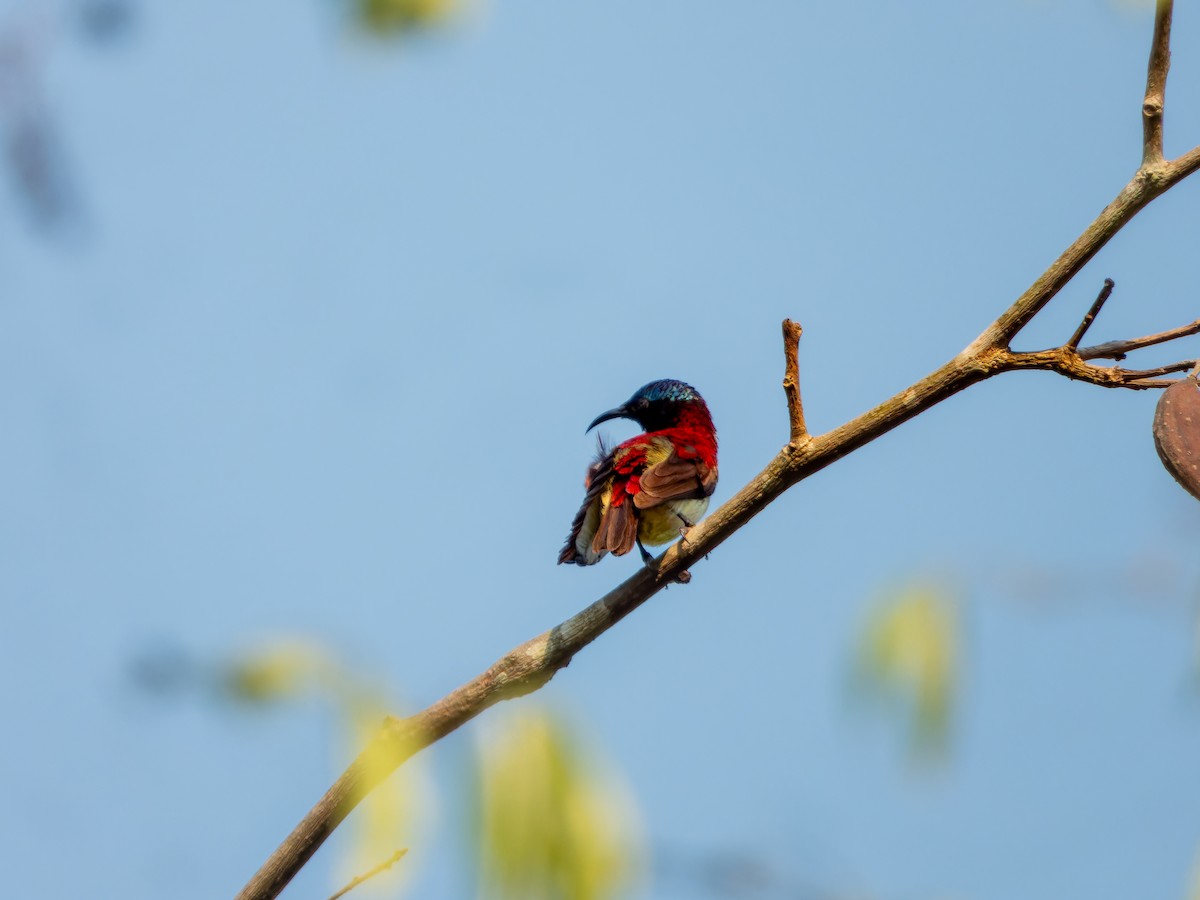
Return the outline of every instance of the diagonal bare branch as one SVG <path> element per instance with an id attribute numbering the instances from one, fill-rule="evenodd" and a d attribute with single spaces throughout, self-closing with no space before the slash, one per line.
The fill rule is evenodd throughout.
<path id="1" fill-rule="evenodd" d="M 712 551 L 793 485 L 973 384 L 1007 371 L 1041 368 L 1107 387 L 1146 388 L 1166 385 L 1158 376 L 1180 371 L 1185 362 L 1144 371 L 1089 366 L 1087 358 L 1104 358 L 1114 344 L 1079 350 L 1068 346 L 1035 353 L 1016 353 L 1007 348 L 1014 337 L 1098 251 L 1145 206 L 1200 167 L 1200 146 L 1169 163 L 1162 160 L 1162 110 L 1169 51 L 1172 0 L 1159 0 L 1148 72 L 1143 164 L 1128 184 L 1063 254 L 966 349 L 934 372 L 879 405 L 827 434 L 789 442 L 754 479 L 668 550 L 653 569 L 640 566 L 636 574 L 574 616 L 504 655 L 486 670 L 413 717 L 387 719 L 372 743 L 333 785 L 240 892 L 237 900 L 265 900 L 276 897 L 367 792 L 384 777 L 379 754 L 385 752 L 393 768 L 502 700 L 524 695 L 540 688 L 578 652 Z M 1155 344 L 1194 332 L 1185 328 L 1124 343 L 1126 350 Z M 789 409 L 794 438 L 799 417 L 798 376 L 796 406 Z"/>

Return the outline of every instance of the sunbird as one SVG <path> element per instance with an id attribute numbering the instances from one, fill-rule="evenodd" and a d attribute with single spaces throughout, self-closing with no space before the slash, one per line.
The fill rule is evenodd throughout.
<path id="1" fill-rule="evenodd" d="M 628 553 L 636 544 L 646 564 L 653 558 L 643 545 L 663 545 L 683 535 L 704 515 L 718 479 L 716 431 L 707 405 L 696 389 L 681 381 L 667 378 L 644 385 L 624 404 L 601 414 L 585 429 L 589 431 L 608 419 L 629 418 L 645 431 L 609 450 L 601 439 L 597 458 L 589 466 L 585 480 L 585 497 L 558 558 L 559 564 L 595 565 L 608 551 L 618 556 Z"/>

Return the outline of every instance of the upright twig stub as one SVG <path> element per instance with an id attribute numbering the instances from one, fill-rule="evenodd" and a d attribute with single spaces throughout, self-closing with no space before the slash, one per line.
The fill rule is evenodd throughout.
<path id="1" fill-rule="evenodd" d="M 1066 347 L 1071 350 L 1075 350 L 1105 303 L 1111 295 L 1115 285 L 1114 281 L 1110 278 L 1106 278 L 1099 294 L 1087 313 L 1074 333 L 1068 341 Z"/>
<path id="2" fill-rule="evenodd" d="M 785 354 L 785 375 L 782 383 L 787 400 L 790 424 L 790 443 L 799 445 L 809 437 L 805 421 L 799 384 L 798 357 L 798 346 L 802 331 L 800 324 L 786 318 L 782 324 Z"/>
<path id="3" fill-rule="evenodd" d="M 1151 52 L 1149 57 L 1146 90 L 1142 111 L 1143 117 L 1143 166 L 1159 163 L 1164 159 L 1163 114 L 1165 99 L 1165 86 L 1170 63 L 1170 35 L 1173 5 L 1172 0 L 1157 0 Z"/>

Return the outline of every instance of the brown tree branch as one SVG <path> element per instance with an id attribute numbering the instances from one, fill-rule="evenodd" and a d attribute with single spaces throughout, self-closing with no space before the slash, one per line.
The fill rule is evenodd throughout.
<path id="1" fill-rule="evenodd" d="M 1151 51 L 1149 56 L 1146 91 L 1142 110 L 1143 120 L 1143 167 L 1155 165 L 1163 161 L 1163 121 L 1166 81 L 1170 63 L 1170 51 L 1169 46 L 1173 3 L 1169 0 L 1157 0 Z"/>
<path id="2" fill-rule="evenodd" d="M 1006 370 L 1034 369 L 1056 372 L 1070 378 L 1106 387 L 1138 389 L 1165 388 L 1179 379 L 1164 379 L 1160 376 L 1186 371 L 1196 364 L 1196 360 L 1187 360 L 1150 369 L 1137 370 L 1089 365 L 1088 360 L 1097 359 L 1123 360 L 1131 351 L 1164 343 L 1200 332 L 1200 320 L 1166 331 L 1133 339 L 1113 341 L 1080 350 L 1078 344 L 1111 294 L 1115 283 L 1110 279 L 1105 279 L 1104 287 L 1071 337 L 1062 347 L 1034 352 L 1016 352 L 1006 348 L 1000 349 L 996 356 Z"/>
<path id="3" fill-rule="evenodd" d="M 1100 292 L 1078 327 L 1065 345 L 1072 350 L 1076 349 L 1100 311 L 1111 295 L 1115 284 L 1111 278 L 1106 278 Z"/>
<path id="4" fill-rule="evenodd" d="M 1146 160 L 1119 194 L 1024 294 L 961 353 L 926 377 L 867 412 L 828 433 L 796 441 L 799 413 L 798 376 L 795 408 L 788 399 L 792 440 L 745 486 L 662 555 L 656 568 L 640 567 L 634 575 L 582 611 L 503 656 L 488 669 L 421 712 L 407 718 L 387 718 L 370 747 L 354 761 L 242 890 L 237 900 L 265 900 L 276 897 L 350 811 L 387 774 L 378 761 L 383 753 L 393 769 L 419 750 L 435 742 L 500 701 L 527 694 L 541 687 L 578 652 L 721 544 L 787 489 L 969 386 L 1006 371 L 1040 368 L 1105 386 L 1156 387 L 1155 375 L 1179 370 L 1176 366 L 1142 371 L 1110 369 L 1087 365 L 1081 351 L 1066 347 L 1035 353 L 1015 353 L 1007 347 L 1013 338 L 1110 239 L 1145 206 L 1200 167 L 1199 146 L 1175 161 Z M 1162 98 L 1169 55 L 1170 0 L 1159 0 L 1146 96 Z M 1161 131 L 1161 108 L 1146 132 L 1151 147 Z"/>
<path id="5" fill-rule="evenodd" d="M 1172 177 L 1176 178 L 1176 182 L 1200 169 L 1200 145 L 1165 165 Z"/>
<path id="6" fill-rule="evenodd" d="M 798 345 L 803 331 L 801 325 L 789 319 L 785 319 L 782 324 L 785 355 L 785 375 L 783 381 L 783 387 L 786 396 L 790 423 L 790 442 L 795 445 L 803 442 L 808 436 L 799 384 Z"/>
<path id="7" fill-rule="evenodd" d="M 1112 341 L 1079 350 L 1078 354 L 1083 360 L 1100 359 L 1110 359 L 1116 361 L 1124 359 L 1129 352 L 1167 342 L 1183 337 L 1200 333 L 1200 318 L 1188 324 L 1170 330 L 1138 338 L 1121 341 Z"/>
<path id="8" fill-rule="evenodd" d="M 1146 92 L 1143 107 L 1144 136 L 1142 164 L 1129 182 L 1097 218 L 1030 287 L 967 351 L 980 350 L 989 345 L 1007 346 L 1017 334 L 1112 237 L 1149 203 L 1200 167 L 1200 145 L 1173 161 L 1163 161 L 1162 125 L 1166 82 L 1170 58 L 1169 45 L 1173 0 L 1158 0 L 1148 67 Z"/>
<path id="9" fill-rule="evenodd" d="M 1153 388 L 1166 388 L 1175 380 L 1161 380 L 1162 375 L 1187 371 L 1196 364 L 1196 360 L 1186 360 L 1151 369 L 1137 370 L 1089 365 L 1079 353 L 1065 347 L 1035 352 L 1020 352 L 1004 351 L 1002 355 L 1005 370 L 1041 370 L 1055 372 L 1070 378 L 1109 388 L 1126 388 L 1138 390 Z"/>

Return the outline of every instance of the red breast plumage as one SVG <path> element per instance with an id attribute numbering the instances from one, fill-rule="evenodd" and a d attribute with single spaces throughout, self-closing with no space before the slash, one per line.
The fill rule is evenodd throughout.
<path id="1" fill-rule="evenodd" d="M 587 471 L 585 500 L 576 516 L 566 542 L 559 555 L 558 563 L 593 564 L 609 552 L 621 556 L 637 546 L 645 560 L 651 559 L 643 544 L 660 545 L 676 539 L 703 515 L 717 483 L 717 438 L 705 400 L 691 386 L 676 380 L 660 380 L 644 386 L 624 404 L 595 418 L 588 430 L 609 419 L 629 418 L 638 422 L 645 431 L 609 450 L 601 443 L 599 453 Z"/>

